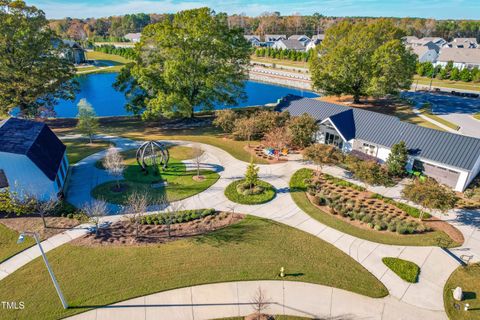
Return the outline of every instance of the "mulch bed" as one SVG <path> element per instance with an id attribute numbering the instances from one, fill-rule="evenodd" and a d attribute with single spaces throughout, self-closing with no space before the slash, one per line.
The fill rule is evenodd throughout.
<path id="1" fill-rule="evenodd" d="M 41 217 L 30 216 L 26 217 L 18 217 L 4 218 L 0 219 L 0 223 L 4 224 L 6 226 L 10 229 L 14 230 L 20 233 L 26 231 L 37 232 L 42 240 L 48 238 L 72 228 L 80 224 L 79 220 L 61 217 L 46 217 L 47 227 L 48 228 L 44 228 L 43 223 Z"/>
<path id="2" fill-rule="evenodd" d="M 211 232 L 226 227 L 243 219 L 245 215 L 222 212 L 217 214 L 188 222 L 171 225 L 171 238 L 168 237 L 168 227 L 165 225 L 140 225 L 139 238 L 135 238 L 136 229 L 134 224 L 126 219 L 115 223 L 107 228 L 100 229 L 98 236 L 93 233 L 80 238 L 73 241 L 72 244 L 80 246 L 87 246 L 91 247 L 98 246 L 140 246 L 152 244 L 159 244 L 195 236 Z"/>
<path id="3" fill-rule="evenodd" d="M 276 163 L 282 163 L 288 161 L 288 159 L 284 156 L 280 156 L 279 160 L 274 156 L 267 156 L 263 151 L 264 147 L 260 145 L 254 147 L 246 145 L 243 149 L 252 155 L 258 158 L 260 158 L 268 162 L 273 164 Z"/>
<path id="4" fill-rule="evenodd" d="M 433 229 L 445 232 L 448 236 L 456 242 L 459 243 L 464 243 L 464 237 L 462 233 L 455 227 L 447 222 L 442 220 L 435 217 L 433 217 L 422 221 L 424 222 L 424 223 Z"/>

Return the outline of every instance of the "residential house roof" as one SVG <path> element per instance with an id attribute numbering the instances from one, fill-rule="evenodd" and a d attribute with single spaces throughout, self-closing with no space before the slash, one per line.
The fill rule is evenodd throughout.
<path id="1" fill-rule="evenodd" d="M 474 48 L 478 47 L 477 39 L 475 38 L 454 38 L 453 41 L 448 44 L 449 47 L 456 48 Z"/>
<path id="2" fill-rule="evenodd" d="M 436 48 L 438 49 L 432 48 L 431 48 L 427 46 L 413 46 L 415 47 L 411 47 L 412 51 L 420 58 L 421 57 L 426 53 L 431 50 L 433 50 L 438 53 L 440 51 L 436 50 L 439 49 L 436 45 Z"/>
<path id="3" fill-rule="evenodd" d="M 38 122 L 15 118 L 10 118 L 0 122 L 0 152 L 18 154 L 27 156 L 50 180 L 54 181 L 59 168 L 63 159 L 66 147 L 50 129 L 46 124 Z"/>
<path id="4" fill-rule="evenodd" d="M 265 34 L 265 41 L 276 41 L 280 39 L 287 39 L 286 35 L 278 34 Z"/>
<path id="5" fill-rule="evenodd" d="M 297 40 L 302 41 L 303 38 L 303 42 L 305 40 L 310 40 L 310 38 L 308 36 L 304 35 L 292 35 L 287 39 L 290 40 Z"/>
<path id="6" fill-rule="evenodd" d="M 407 44 L 418 41 L 419 39 L 415 36 L 406 36 L 401 39 Z"/>
<path id="7" fill-rule="evenodd" d="M 311 39 L 313 41 L 323 41 L 325 37 L 325 34 L 316 34 L 318 35 L 313 35 Z"/>
<path id="8" fill-rule="evenodd" d="M 441 49 L 437 61 L 447 62 L 452 61 L 458 63 L 476 64 L 480 64 L 480 49 L 470 48 L 452 48 L 446 47 Z"/>
<path id="9" fill-rule="evenodd" d="M 260 42 L 260 37 L 256 35 L 244 35 L 244 38 L 248 41 L 256 40 Z"/>
<path id="10" fill-rule="evenodd" d="M 284 40 L 286 39 L 282 39 L 277 41 L 277 42 L 283 43 L 286 48 L 286 49 L 293 50 L 304 50 L 305 48 L 304 44 L 301 42 L 297 40 L 289 40 L 291 39 Z"/>
<path id="11" fill-rule="evenodd" d="M 427 128 L 401 121 L 396 117 L 365 110 L 325 102 L 318 100 L 291 95 L 288 95 L 280 101 L 275 110 L 287 111 L 293 116 L 298 116 L 307 113 L 320 122 L 329 117 L 345 138 L 350 137 L 390 148 L 400 141 L 405 141 L 410 154 L 428 160 L 465 170 L 471 171 L 480 156 L 480 139 Z"/>

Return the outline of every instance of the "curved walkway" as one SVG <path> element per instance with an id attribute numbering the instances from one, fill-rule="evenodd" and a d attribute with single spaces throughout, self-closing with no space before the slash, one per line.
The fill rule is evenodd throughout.
<path id="1" fill-rule="evenodd" d="M 306 164 L 294 161 L 272 165 L 260 165 L 260 178 L 275 186 L 278 191 L 276 198 L 268 203 L 260 205 L 240 205 L 230 202 L 224 195 L 224 188 L 234 180 L 241 178 L 248 164 L 236 159 L 223 150 L 209 145 L 201 144 L 207 155 L 204 160 L 206 164 L 212 164 L 225 169 L 220 174 L 218 182 L 200 194 L 181 201 L 184 207 L 189 209 L 213 207 L 219 210 L 232 210 L 274 220 L 302 230 L 330 243 L 347 254 L 360 263 L 373 274 L 388 288 L 390 295 L 400 303 L 404 303 L 405 312 L 410 305 L 412 314 L 419 308 L 443 313 L 443 287 L 450 274 L 459 266 L 458 262 L 438 247 L 417 247 L 386 245 L 357 238 L 329 227 L 313 219 L 296 206 L 289 193 L 288 185 L 291 175 Z M 104 151 L 86 158 L 74 166 L 67 195 L 68 199 L 76 205 L 81 205 L 90 200 L 90 191 L 95 185 L 114 179 L 102 170 L 95 169 L 95 162 L 104 156 Z M 410 284 L 403 281 L 386 267 L 380 259 L 387 257 L 398 257 L 415 262 L 422 268 L 418 283 Z M 28 263 L 18 258 L 20 254 L 0 265 L 0 271 L 8 265 L 9 273 Z M 134 148 L 138 143 L 127 139 L 111 137 L 104 137 L 113 140 L 120 149 Z M 392 196 L 398 192 L 392 189 L 376 188 L 376 192 Z M 114 222 L 122 217 L 118 215 L 105 218 L 106 221 Z M 338 176 L 337 168 L 326 168 L 323 170 Z M 17 261 L 13 267 L 10 260 Z"/>
<path id="2" fill-rule="evenodd" d="M 131 319 L 180 320 L 197 320 L 244 316 L 254 312 L 252 301 L 260 288 L 266 297 L 267 305 L 266 313 L 281 315 L 291 315 L 325 319 L 387 319 L 391 320 L 396 319 L 422 320 L 429 319 L 447 319 L 443 312 L 430 311 L 410 306 L 391 297 L 379 299 L 370 298 L 343 290 L 319 285 L 298 282 L 284 281 L 244 281 L 202 285 L 166 291 L 129 300 L 109 306 L 99 308 L 68 318 L 72 320 L 127 320 Z"/>

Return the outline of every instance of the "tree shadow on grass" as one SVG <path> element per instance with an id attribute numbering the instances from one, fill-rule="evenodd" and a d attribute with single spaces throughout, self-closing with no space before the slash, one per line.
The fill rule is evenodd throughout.
<path id="1" fill-rule="evenodd" d="M 261 225 L 253 223 L 250 223 L 243 221 L 236 223 L 231 225 L 226 228 L 215 231 L 208 234 L 203 235 L 199 237 L 195 238 L 195 242 L 202 244 L 206 244 L 218 247 L 224 244 L 232 243 L 235 244 L 248 242 L 255 240 L 248 235 L 256 232 L 257 230 L 261 228 Z"/>

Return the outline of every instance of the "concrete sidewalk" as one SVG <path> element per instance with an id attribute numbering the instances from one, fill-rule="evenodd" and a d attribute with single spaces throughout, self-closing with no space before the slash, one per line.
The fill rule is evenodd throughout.
<path id="1" fill-rule="evenodd" d="M 129 300 L 96 309 L 68 318 L 72 320 L 128 320 L 132 319 L 181 320 L 197 320 L 244 316 L 254 313 L 252 302 L 260 287 L 269 303 L 265 313 L 280 315 L 290 315 L 326 319 L 368 319 L 403 320 L 447 319 L 443 312 L 429 311 L 413 307 L 390 297 L 375 299 L 338 289 L 314 284 L 286 281 L 247 281 L 245 282 L 233 282 L 203 285 L 171 290 Z"/>

